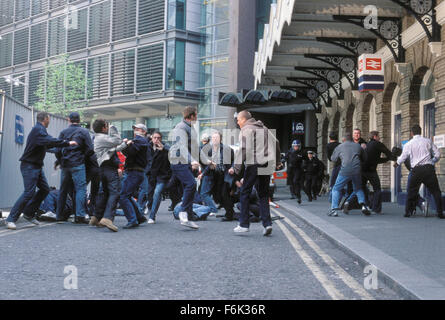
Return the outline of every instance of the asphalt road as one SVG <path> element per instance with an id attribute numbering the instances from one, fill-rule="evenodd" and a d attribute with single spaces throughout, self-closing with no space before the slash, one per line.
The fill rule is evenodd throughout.
<path id="1" fill-rule="evenodd" d="M 207 221 L 199 222 L 200 229 L 196 231 L 182 227 L 167 210 L 170 200 L 162 202 L 156 224 L 142 226 L 137 229 L 127 230 L 122 229 L 126 222 L 124 217 L 116 217 L 116 225 L 121 229 L 116 234 L 106 229 L 70 224 L 46 224 L 32 228 L 27 222 L 19 220 L 17 232 L 0 228 L 0 299 L 209 299 L 213 300 L 238 299 L 298 299 L 401 299 L 396 293 L 380 284 L 378 289 L 364 289 L 363 267 L 302 221 L 280 209 L 271 211 L 273 215 L 281 215 L 285 218 L 274 223 L 272 237 L 263 237 L 261 223 L 252 224 L 250 233 L 237 235 L 232 232 L 237 222 L 222 222 L 211 216 Z M 287 197 L 286 189 L 280 189 L 277 194 L 278 199 Z M 77 283 L 72 280 L 77 271 Z"/>

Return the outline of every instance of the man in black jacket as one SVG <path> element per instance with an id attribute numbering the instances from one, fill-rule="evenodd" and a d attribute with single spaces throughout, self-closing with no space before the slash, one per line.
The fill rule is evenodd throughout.
<path id="1" fill-rule="evenodd" d="M 32 129 L 28 136 L 24 153 L 20 159 L 21 163 L 20 169 L 23 177 L 24 187 L 24 192 L 15 203 L 6 221 L 8 229 L 16 230 L 15 223 L 23 211 L 24 218 L 34 224 L 39 224 L 37 220 L 34 218 L 35 214 L 41 203 L 46 197 L 50 190 L 49 186 L 43 171 L 43 162 L 47 149 L 54 147 L 60 147 L 73 146 L 77 145 L 77 141 L 70 141 L 63 139 L 57 139 L 50 136 L 47 132 L 46 128 L 48 128 L 50 121 L 50 117 L 48 113 L 44 112 L 37 113 L 37 123 Z M 35 192 L 37 187 L 39 192 Z"/>
<path id="2" fill-rule="evenodd" d="M 291 194 L 296 196 L 297 201 L 300 205 L 301 201 L 301 188 L 303 176 L 303 171 L 302 166 L 304 157 L 301 148 L 301 142 L 298 140 L 294 140 L 292 143 L 292 147 L 285 156 L 285 160 L 287 161 L 287 167 L 288 183 L 290 186 Z"/>
<path id="3" fill-rule="evenodd" d="M 152 206 L 147 209 L 150 213 L 148 223 L 150 224 L 154 224 L 156 219 L 156 214 L 159 208 L 162 198 L 162 193 L 171 176 L 171 172 L 170 163 L 168 158 L 169 146 L 162 143 L 162 135 L 159 131 L 155 131 L 151 137 L 151 141 L 148 146 L 148 161 L 150 164 L 147 170 L 147 174 L 149 187 L 148 202 Z"/>
<path id="4" fill-rule="evenodd" d="M 367 159 L 364 163 L 362 167 L 362 185 L 365 192 L 366 199 L 368 194 L 367 190 L 366 185 L 369 180 L 373 188 L 374 193 L 372 202 L 370 205 L 371 210 L 377 213 L 381 213 L 382 208 L 381 191 L 381 186 L 379 176 L 377 172 L 377 164 L 384 163 L 390 160 L 395 161 L 397 160 L 390 151 L 384 144 L 380 142 L 379 131 L 370 131 L 370 139 L 368 143 L 366 148 L 367 154 Z M 382 153 L 386 154 L 386 158 L 381 158 Z M 367 200 L 368 204 L 369 202 L 368 198 Z"/>
<path id="5" fill-rule="evenodd" d="M 307 151 L 308 159 L 303 161 L 303 168 L 305 172 L 305 191 L 308 197 L 308 201 L 310 202 L 317 199 L 317 181 L 321 167 L 319 163 L 319 160 L 315 158 L 313 151 Z"/>
<path id="6" fill-rule="evenodd" d="M 148 143 L 145 137 L 147 130 L 146 126 L 143 124 L 137 124 L 133 126 L 134 132 L 134 139 L 127 141 L 127 147 L 121 152 L 126 156 L 125 165 L 125 171 L 126 175 L 122 185 L 119 202 L 129 223 L 123 229 L 129 229 L 137 227 L 147 220 L 140 211 L 138 204 L 132 199 L 132 195 L 137 192 L 144 179 L 144 173 L 147 163 L 147 153 Z"/>
<path id="7" fill-rule="evenodd" d="M 327 157 L 330 162 L 331 160 L 332 162 L 331 157 L 336 147 L 341 144 L 338 141 L 338 133 L 336 132 L 332 132 L 328 135 L 330 140 L 327 146 Z M 341 160 L 339 159 L 334 164 L 334 166 L 332 170 L 329 185 L 330 189 L 329 196 L 329 202 L 333 201 L 332 200 L 332 189 L 335 184 L 338 174 L 341 168 Z"/>
<path id="8" fill-rule="evenodd" d="M 70 190 L 72 185 L 74 185 L 75 197 L 75 223 L 88 224 L 89 220 L 86 217 L 86 192 L 87 188 L 85 160 L 94 154 L 94 148 L 90 134 L 88 130 L 80 126 L 80 115 L 76 112 L 72 112 L 69 116 L 70 126 L 62 131 L 59 136 L 59 139 L 71 140 L 75 140 L 78 144 L 74 146 L 59 148 L 56 153 L 57 160 L 60 165 L 62 170 L 61 175 L 61 181 L 60 192 L 57 204 L 57 222 L 65 222 L 69 218 L 63 216 L 63 209 L 65 205 L 67 195 Z"/>

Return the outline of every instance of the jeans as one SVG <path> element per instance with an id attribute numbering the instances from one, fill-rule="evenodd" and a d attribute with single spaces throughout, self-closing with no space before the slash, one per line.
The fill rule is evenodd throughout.
<path id="1" fill-rule="evenodd" d="M 339 174 L 336 180 L 336 182 L 333 188 L 332 198 L 331 209 L 339 209 L 339 204 L 343 189 L 348 182 L 351 181 L 353 186 L 353 194 L 357 194 L 359 204 L 365 203 L 365 197 L 362 188 L 361 174 L 358 174 L 350 176 L 343 176 Z"/>
<path id="2" fill-rule="evenodd" d="M 200 195 L 202 200 L 205 205 L 211 208 L 211 212 L 217 213 L 218 211 L 216 207 L 215 203 L 212 198 L 211 194 L 214 184 L 213 172 L 208 175 L 206 175 L 202 177 L 201 184 L 201 188 Z"/>
<path id="3" fill-rule="evenodd" d="M 102 218 L 113 220 L 115 215 L 116 210 L 120 195 L 120 182 L 117 169 L 108 166 L 100 167 L 100 176 L 104 195 L 96 206 L 96 210 L 94 214 L 99 220 Z"/>
<path id="4" fill-rule="evenodd" d="M 143 211 L 146 204 L 147 199 L 149 196 L 149 183 L 147 175 L 144 174 L 144 177 L 143 182 L 140 187 L 140 190 L 138 196 L 137 203 L 139 206 L 140 211 Z"/>
<path id="5" fill-rule="evenodd" d="M 119 201 L 120 205 L 124 212 L 129 224 L 136 224 L 142 217 L 139 207 L 132 197 L 133 193 L 138 190 L 139 186 L 143 183 L 144 173 L 142 172 L 130 170 L 131 171 L 126 171 L 126 176 L 122 183 L 122 188 L 120 194 Z"/>
<path id="6" fill-rule="evenodd" d="M 21 162 L 20 169 L 23 177 L 24 191 L 15 203 L 7 219 L 7 222 L 16 222 L 22 212 L 28 217 L 33 217 L 42 202 L 48 194 L 50 190 L 42 168 L 38 166 L 24 162 Z M 37 187 L 39 192 L 35 192 Z"/>
<path id="7" fill-rule="evenodd" d="M 339 172 L 341 168 L 341 166 L 335 166 L 332 171 L 332 172 L 330 180 L 330 184 L 329 201 L 331 204 L 332 200 L 332 190 L 334 185 L 335 185 Z"/>
<path id="8" fill-rule="evenodd" d="M 149 218 L 154 220 L 156 219 L 156 215 L 162 200 L 162 193 L 164 189 L 164 187 L 166 183 L 163 181 L 156 181 L 156 178 L 151 178 L 149 181 L 150 189 L 153 190 L 152 195 L 150 198 L 152 198 L 151 203 L 152 203 Z M 150 199 L 149 200 L 150 203 Z"/>
<path id="9" fill-rule="evenodd" d="M 239 221 L 241 227 L 248 228 L 250 224 L 249 217 L 249 197 L 251 193 L 255 184 L 258 194 L 259 200 L 260 214 L 262 221 L 264 227 L 271 226 L 272 224 L 270 213 L 268 194 L 269 194 L 269 189 L 270 175 L 258 175 L 258 165 L 249 165 L 251 166 L 246 166 L 244 174 L 244 181 L 240 191 L 240 197 L 241 209 Z"/>
<path id="10" fill-rule="evenodd" d="M 75 202 L 73 198 L 73 202 L 75 203 L 75 215 L 79 217 L 86 217 L 86 189 L 87 189 L 85 165 L 81 165 L 76 167 L 68 168 L 62 168 L 61 175 L 61 184 L 59 196 L 57 203 L 56 214 L 58 219 L 65 219 L 68 217 L 63 217 L 63 212 L 65 207 L 67 195 L 70 190 L 72 185 L 74 185 L 75 197 Z"/>
<path id="11" fill-rule="evenodd" d="M 196 182 L 191 169 L 191 165 L 180 164 L 176 164 L 171 166 L 172 174 L 179 180 L 183 187 L 183 197 L 181 207 L 181 212 L 187 212 L 190 216 L 193 212 L 193 201 L 196 190 Z"/>

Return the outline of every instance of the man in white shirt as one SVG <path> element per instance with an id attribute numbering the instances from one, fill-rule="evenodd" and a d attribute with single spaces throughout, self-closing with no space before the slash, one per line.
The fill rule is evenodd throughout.
<path id="1" fill-rule="evenodd" d="M 421 184 L 425 184 L 435 201 L 438 217 L 442 219 L 445 218 L 442 211 L 442 203 L 441 192 L 436 174 L 434 168 L 434 164 L 440 160 L 440 153 L 438 149 L 430 139 L 421 136 L 421 127 L 415 124 L 412 128 L 410 133 L 412 138 L 403 148 L 402 154 L 394 165 L 396 167 L 402 164 L 409 158 L 412 168 L 410 181 L 407 188 L 408 190 L 408 194 L 405 209 L 405 217 L 411 216 L 416 207 L 418 191 Z"/>

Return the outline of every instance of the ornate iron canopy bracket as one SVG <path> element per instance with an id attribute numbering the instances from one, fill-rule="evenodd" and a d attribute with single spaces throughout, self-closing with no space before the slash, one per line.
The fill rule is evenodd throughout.
<path id="1" fill-rule="evenodd" d="M 333 89 L 336 95 L 339 100 L 344 100 L 344 90 L 341 85 L 341 73 L 335 68 L 331 68 L 309 67 L 294 67 L 296 71 L 300 71 L 308 73 L 314 75 L 320 79 L 321 79 L 328 83 L 329 87 Z"/>
<path id="2" fill-rule="evenodd" d="M 437 21 L 435 8 L 437 0 L 390 0 L 399 5 L 405 9 L 413 15 L 420 24 L 424 30 L 430 42 L 441 42 L 441 27 Z"/>
<path id="3" fill-rule="evenodd" d="M 316 40 L 322 42 L 331 44 L 347 50 L 352 54 L 359 56 L 365 53 L 369 53 L 371 54 L 376 52 L 377 44 L 376 39 L 372 38 L 366 38 L 362 39 L 358 38 L 346 38 L 324 37 L 317 37 Z"/>
<path id="4" fill-rule="evenodd" d="M 405 50 L 402 45 L 402 39 L 401 35 L 402 31 L 402 22 L 401 18 L 397 17 L 382 17 L 377 19 L 377 29 L 365 28 L 365 16 L 341 15 L 333 15 L 333 19 L 338 21 L 342 21 L 354 24 L 371 32 L 380 38 L 384 42 L 391 52 L 394 58 L 396 63 L 405 62 Z"/>
<path id="5" fill-rule="evenodd" d="M 290 90 L 296 92 L 297 96 L 301 98 L 303 98 L 309 101 L 312 105 L 314 109 L 317 113 L 321 113 L 321 106 L 319 103 L 319 95 L 316 91 L 315 89 L 307 87 L 286 86 L 282 86 L 281 88 L 286 90 Z"/>
<path id="6" fill-rule="evenodd" d="M 355 55 L 340 55 L 318 54 L 305 54 L 304 57 L 315 59 L 326 63 L 332 66 L 345 75 L 351 86 L 352 90 L 358 89 L 357 73 L 357 59 Z"/>

